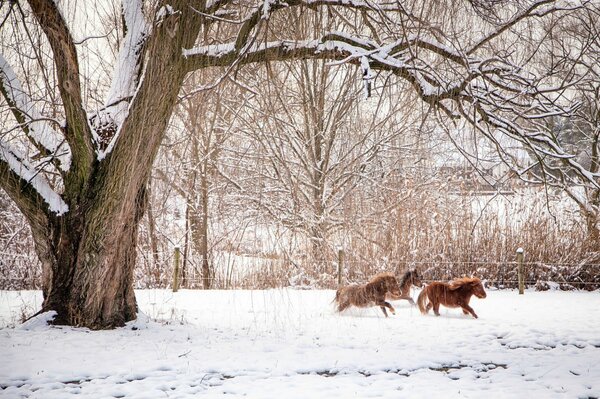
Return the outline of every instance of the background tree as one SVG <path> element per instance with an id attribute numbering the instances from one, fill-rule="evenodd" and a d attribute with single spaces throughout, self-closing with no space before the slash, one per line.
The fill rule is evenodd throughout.
<path id="1" fill-rule="evenodd" d="M 226 141 L 231 134 L 232 126 L 237 112 L 230 107 L 224 106 L 222 103 L 233 98 L 237 91 L 235 85 L 223 83 L 212 91 L 193 92 L 202 84 L 198 79 L 192 79 L 193 74 L 186 83 L 177 113 L 185 129 L 189 134 L 186 140 L 189 148 L 186 154 L 190 162 L 187 173 L 188 177 L 186 200 L 186 219 L 189 223 L 189 228 L 193 250 L 201 257 L 202 285 L 205 290 L 211 288 L 214 272 L 210 266 L 209 239 L 209 219 L 211 211 L 211 196 L 215 193 L 216 184 L 219 180 L 219 170 L 218 161 Z"/>
<path id="2" fill-rule="evenodd" d="M 556 74 L 557 80 L 571 82 L 564 92 L 565 96 L 570 97 L 575 105 L 574 110 L 569 117 L 557 118 L 550 120 L 548 127 L 561 143 L 593 176 L 597 176 L 600 170 L 600 28 L 598 21 L 600 16 L 600 7 L 594 3 L 561 22 L 561 34 L 553 34 L 548 47 L 549 68 Z M 557 187 L 576 203 L 585 221 L 589 243 L 596 247 L 600 241 L 600 179 L 586 179 L 566 168 L 563 162 L 555 160 L 545 166 L 543 181 Z"/>
<path id="3" fill-rule="evenodd" d="M 262 211 L 288 228 L 302 233 L 310 239 L 312 259 L 321 267 L 332 252 L 331 234 L 342 228 L 345 199 L 379 166 L 374 160 L 403 127 L 393 125 L 401 118 L 394 118 L 395 105 L 381 97 L 372 102 L 360 105 L 362 85 L 357 68 L 326 66 L 323 61 L 301 61 L 284 69 L 283 73 L 276 67 L 272 67 L 265 78 L 258 81 L 255 88 L 259 93 L 245 109 L 240 122 L 250 138 L 259 144 L 255 157 L 254 174 L 262 183 L 259 189 L 267 194 L 258 195 L 250 186 L 245 189 Z"/>

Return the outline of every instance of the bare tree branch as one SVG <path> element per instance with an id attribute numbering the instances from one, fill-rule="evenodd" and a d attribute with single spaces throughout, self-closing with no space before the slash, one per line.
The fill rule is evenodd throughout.
<path id="1" fill-rule="evenodd" d="M 65 141 L 61 131 L 55 129 L 56 122 L 42 117 L 36 106 L 31 100 L 28 95 L 23 89 L 19 80 L 11 67 L 4 57 L 0 54 L 0 90 L 10 109 L 14 117 L 29 140 L 44 157 L 50 157 L 52 162 L 58 171 L 63 172 L 69 171 L 71 158 L 70 148 Z"/>
<path id="2" fill-rule="evenodd" d="M 92 135 L 87 116 L 82 104 L 78 57 L 72 36 L 55 2 L 51 0 L 30 0 L 29 3 L 34 14 L 46 36 L 54 53 L 54 60 L 58 83 L 58 88 L 61 94 L 66 118 L 65 137 L 71 149 L 72 155 L 72 166 L 65 182 L 65 192 L 68 197 L 74 197 L 86 184 L 91 172 L 92 163 L 95 157 L 92 145 Z"/>

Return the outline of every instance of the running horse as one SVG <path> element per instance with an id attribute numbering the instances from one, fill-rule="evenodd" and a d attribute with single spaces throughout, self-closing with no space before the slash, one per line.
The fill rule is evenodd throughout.
<path id="1" fill-rule="evenodd" d="M 439 308 L 440 304 L 452 308 L 461 307 L 464 314 L 470 314 L 475 318 L 479 317 L 469 305 L 470 297 L 474 295 L 479 298 L 486 298 L 486 294 L 480 279 L 464 277 L 447 283 L 441 282 L 433 282 L 425 287 L 418 296 L 417 303 L 421 313 L 426 314 L 432 307 L 436 316 L 439 316 Z"/>
<path id="2" fill-rule="evenodd" d="M 416 269 L 412 269 L 405 272 L 401 279 L 399 284 L 400 288 L 400 296 L 395 296 L 390 293 L 386 295 L 386 299 L 397 300 L 403 299 L 408 300 L 411 305 L 415 306 L 416 304 L 410 295 L 410 289 L 412 285 L 419 287 L 422 287 L 421 277 Z"/>
<path id="3" fill-rule="evenodd" d="M 337 311 L 341 312 L 351 306 L 362 307 L 379 306 L 382 310 L 385 316 L 388 317 L 386 307 L 395 315 L 395 310 L 391 304 L 385 300 L 388 293 L 393 297 L 401 297 L 401 292 L 397 280 L 392 273 L 380 273 L 372 278 L 367 284 L 346 286 L 338 289 L 334 300 L 337 304 Z"/>

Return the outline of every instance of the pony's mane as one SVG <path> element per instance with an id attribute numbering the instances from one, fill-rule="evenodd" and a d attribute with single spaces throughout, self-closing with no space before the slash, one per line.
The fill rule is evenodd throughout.
<path id="1" fill-rule="evenodd" d="M 452 281 L 449 283 L 450 289 L 457 289 L 461 287 L 466 285 L 476 283 L 474 284 L 481 283 L 480 279 L 476 277 L 464 277 L 462 278 L 456 279 Z"/>
<path id="2" fill-rule="evenodd" d="M 383 272 L 374 276 L 369 282 L 369 283 L 373 283 L 388 279 L 389 278 L 395 278 L 395 276 L 393 273 L 387 272 Z"/>
<path id="3" fill-rule="evenodd" d="M 417 271 L 413 269 L 409 269 L 411 270 L 407 270 L 403 275 L 399 283 L 399 286 L 402 288 L 408 279 L 410 277 Z"/>

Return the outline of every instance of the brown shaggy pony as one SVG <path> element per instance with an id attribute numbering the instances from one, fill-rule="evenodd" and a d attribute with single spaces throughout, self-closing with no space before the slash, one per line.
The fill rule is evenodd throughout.
<path id="1" fill-rule="evenodd" d="M 397 300 L 403 299 L 408 300 L 411 305 L 416 305 L 414 301 L 410 296 L 410 289 L 413 284 L 418 287 L 422 287 L 422 283 L 421 278 L 417 270 L 414 269 L 406 271 L 400 280 L 399 286 L 401 294 L 399 296 L 395 296 L 389 292 L 386 296 L 386 299 Z"/>
<path id="2" fill-rule="evenodd" d="M 465 277 L 453 281 L 449 283 L 438 282 L 434 282 L 425 287 L 421 292 L 418 297 L 417 303 L 421 313 L 426 314 L 432 307 L 436 316 L 439 316 L 439 306 L 442 304 L 447 307 L 461 307 L 464 314 L 471 314 L 474 318 L 479 318 L 469 304 L 472 294 L 479 298 L 485 298 L 486 294 L 482 284 L 479 278 L 469 278 Z"/>
<path id="3" fill-rule="evenodd" d="M 338 289 L 334 300 L 338 305 L 337 310 L 340 312 L 353 305 L 359 307 L 380 306 L 385 316 L 388 317 L 386 307 L 395 315 L 395 311 L 391 304 L 385 301 L 386 293 L 390 293 L 395 297 L 399 297 L 401 294 L 397 281 L 393 274 L 389 273 L 382 273 L 373 277 L 367 284 L 346 286 Z"/>

